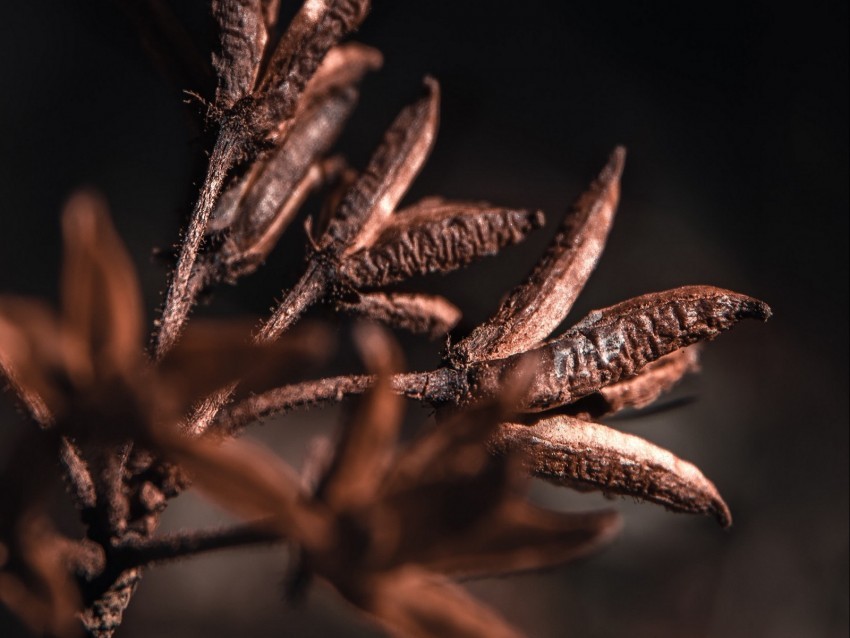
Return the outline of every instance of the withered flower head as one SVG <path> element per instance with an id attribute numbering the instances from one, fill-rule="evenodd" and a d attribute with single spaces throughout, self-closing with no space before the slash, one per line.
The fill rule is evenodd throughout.
<path id="1" fill-rule="evenodd" d="M 596 181 L 577 201 L 549 248 L 525 281 L 509 294 L 494 316 L 448 351 L 453 368 L 462 372 L 471 394 L 498 392 L 502 376 L 519 363 L 528 351 L 541 361 L 536 378 L 522 400 L 525 412 L 544 412 L 539 417 L 501 426 L 495 438 L 499 449 L 523 449 L 534 474 L 554 482 L 647 499 L 679 511 L 713 514 L 723 526 L 731 525 L 731 513 L 713 485 L 692 465 L 635 436 L 624 434 L 587 419 L 627 408 L 647 405 L 697 364 L 694 342 L 711 340 L 744 318 L 768 319 L 770 311 L 765 303 L 740 294 L 708 286 L 689 286 L 642 296 L 593 312 L 555 339 L 548 336 L 564 320 L 599 259 L 618 203 L 625 151 L 618 147 Z M 583 417 L 545 414 L 556 409 Z"/>
<path id="2" fill-rule="evenodd" d="M 199 264 L 197 276 L 205 285 L 216 279 L 225 279 L 232 282 L 238 277 L 252 271 L 263 262 L 312 189 L 324 182 L 333 182 L 344 169 L 344 162 L 339 158 L 324 159 L 325 155 L 340 133 L 358 98 L 357 85 L 367 71 L 378 68 L 382 61 L 380 53 L 368 47 L 353 43 L 332 48 L 307 85 L 286 133 L 274 148 L 253 163 L 247 173 L 234 181 L 221 196 L 209 224 L 207 233 L 223 233 L 224 237 L 218 250 L 213 251 Z"/>
<path id="3" fill-rule="evenodd" d="M 397 366 L 393 345 L 377 327 L 362 326 L 358 336 L 360 349 L 377 377 L 343 429 L 332 454 L 312 491 L 307 493 L 282 462 L 239 440 L 218 447 L 201 440 L 190 442 L 182 453 L 182 463 L 194 473 L 196 484 L 222 504 L 277 531 L 301 549 L 294 584 L 304 584 L 309 573 L 320 577 L 393 633 L 406 636 L 514 636 L 519 634 L 494 612 L 468 597 L 450 578 L 492 575 L 556 565 L 592 551 L 612 538 L 620 526 L 615 512 L 559 513 L 542 510 L 528 503 L 522 495 L 522 465 L 514 455 L 492 456 L 486 445 L 519 395 L 508 384 L 500 400 L 483 402 L 437 425 L 400 451 L 396 451 L 402 399 L 392 391 L 390 374 Z"/>
<path id="4" fill-rule="evenodd" d="M 276 374 L 316 358 L 329 348 L 329 336 L 313 327 L 273 344 L 257 345 L 250 340 L 251 322 L 196 322 L 170 352 L 154 365 L 142 349 L 143 305 L 130 258 L 111 225 L 101 198 L 82 192 L 71 199 L 62 218 L 65 249 L 62 283 L 62 309 L 58 315 L 38 301 L 6 296 L 0 297 L 0 369 L 41 429 L 31 432 L 0 476 L 0 556 L 0 599 L 37 630 L 62 636 L 79 633 L 82 601 L 75 578 L 90 581 L 102 573 L 103 551 L 109 559 L 127 538 L 152 531 L 152 512 L 161 512 L 164 488 L 137 477 L 127 464 L 132 445 L 175 459 L 187 433 L 180 429 L 192 406 L 221 386 L 239 379 L 244 389 L 273 380 Z M 44 495 L 52 467 L 58 457 L 87 528 L 87 538 L 71 541 L 54 531 L 44 509 Z M 142 517 L 131 530 L 135 517 Z"/>
<path id="5" fill-rule="evenodd" d="M 593 185 L 578 199 L 548 249 L 526 280 L 508 295 L 492 318 L 447 350 L 446 366 L 438 370 L 394 376 L 393 387 L 397 392 L 444 408 L 503 393 L 504 380 L 532 354 L 538 364 L 534 379 L 523 392 L 518 407 L 525 415 L 499 427 L 493 439 L 493 451 L 524 451 L 528 468 L 536 475 L 557 483 L 658 502 L 676 511 L 711 514 L 725 527 L 731 523 L 731 514 L 713 484 L 694 466 L 638 437 L 618 432 L 591 420 L 626 408 L 646 406 L 697 366 L 697 342 L 710 341 L 745 318 L 767 319 L 771 312 L 765 303 L 744 295 L 709 286 L 689 286 L 642 296 L 593 312 L 557 338 L 549 336 L 565 318 L 600 257 L 618 203 L 625 151 L 618 147 Z M 282 409 L 365 391 L 365 377 L 342 377 L 275 389 L 234 406 L 220 415 L 219 427 L 236 431 L 247 423 Z M 356 251 L 340 269 L 358 283 L 372 273 L 396 272 L 376 258 L 358 259 Z M 438 210 L 442 203 L 425 200 L 426 211 Z M 404 254 L 404 249 L 395 249 L 392 254 Z"/>
<path id="6" fill-rule="evenodd" d="M 415 330 L 437 334 L 452 328 L 460 314 L 447 301 L 431 296 L 401 293 L 371 293 L 367 291 L 418 275 L 455 270 L 480 257 L 495 254 L 502 248 L 519 242 L 531 231 L 543 225 L 542 212 L 495 207 L 485 202 L 446 201 L 439 198 L 428 198 L 404 210 L 396 211 L 397 206 L 426 160 L 435 140 L 439 116 L 439 86 L 433 78 L 425 78 L 425 95 L 402 110 L 388 129 L 365 170 L 351 181 L 334 210 L 317 224 L 308 226 L 313 249 L 305 275 L 287 294 L 261 330 L 260 338 L 271 339 L 288 329 L 309 305 L 330 295 L 341 297 L 341 308 Z"/>
<path id="7" fill-rule="evenodd" d="M 152 366 L 143 350 L 143 304 L 131 261 L 111 225 L 102 199 L 82 192 L 71 199 L 63 215 L 64 257 L 61 312 L 58 316 L 40 302 L 12 297 L 0 297 L 0 360 L 9 377 L 36 406 L 46 421 L 54 420 L 60 432 L 81 440 L 93 438 L 118 442 L 127 439 L 151 442 L 159 428 L 174 426 L 196 402 L 225 383 L 249 374 L 248 385 L 271 372 L 271 366 L 280 368 L 315 355 L 328 346 L 314 333 L 301 335 L 306 338 L 262 346 L 249 343 L 249 323 L 197 323 L 188 330 L 183 340 L 163 359 Z"/>
<path id="8" fill-rule="evenodd" d="M 220 278 L 231 279 L 254 268 L 263 258 L 311 186 L 320 180 L 321 174 L 307 171 L 332 143 L 356 100 L 356 84 L 365 71 L 380 64 L 380 56 L 371 50 L 351 48 L 338 51 L 308 91 L 308 85 L 327 54 L 341 39 L 359 26 L 369 9 L 370 0 L 308 0 L 275 44 L 273 40 L 279 4 L 276 0 L 213 0 L 212 12 L 219 29 L 219 50 L 212 56 L 218 84 L 209 112 L 210 119 L 219 129 L 210 157 L 207 174 L 196 201 L 167 296 L 155 349 L 159 359 L 174 346 L 200 288 Z M 243 211 L 230 232 L 230 241 L 214 263 L 197 266 L 198 253 L 223 187 L 235 165 L 251 161 L 264 149 L 280 144 L 267 161 L 248 168 L 247 177 L 230 197 L 232 201 L 255 180 L 260 180 L 253 195 L 257 210 Z"/>

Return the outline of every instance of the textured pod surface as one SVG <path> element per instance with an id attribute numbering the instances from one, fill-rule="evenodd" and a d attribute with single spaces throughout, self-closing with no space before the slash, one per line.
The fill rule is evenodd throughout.
<path id="1" fill-rule="evenodd" d="M 661 504 L 674 511 L 712 515 L 724 527 L 730 526 L 732 521 L 730 511 L 714 486 L 694 465 L 678 458 L 673 454 L 638 437 L 622 433 L 602 425 L 562 415 L 544 419 L 533 425 L 510 423 L 502 424 L 492 443 L 498 450 L 523 452 L 530 471 L 535 475 L 558 484 L 595 489 L 608 493 L 630 496 Z"/>
<path id="2" fill-rule="evenodd" d="M 221 196 L 208 225 L 208 232 L 220 232 L 238 222 L 240 227 L 233 235 L 239 245 L 250 243 L 244 236 L 258 233 L 277 215 L 287 196 L 312 164 L 324 155 L 337 138 L 359 97 L 357 87 L 365 74 L 380 67 L 383 59 L 377 50 L 358 44 L 337 46 L 330 51 L 305 90 L 293 120 L 286 122 L 287 133 L 277 148 L 254 163 L 246 174 L 232 184 Z"/>
<path id="3" fill-rule="evenodd" d="M 212 12 L 219 28 L 220 49 L 213 56 L 213 65 L 219 78 L 215 101 L 216 107 L 222 110 L 228 110 L 239 100 L 251 92 L 256 81 L 268 37 L 261 0 L 212 0 Z"/>
<path id="4" fill-rule="evenodd" d="M 322 248 L 335 253 L 351 253 L 371 243 L 380 232 L 422 166 L 433 145 L 439 118 L 439 85 L 431 78 L 425 78 L 426 95 L 402 110 L 385 134 L 383 141 L 373 155 L 366 169 L 348 191 L 338 209 L 331 219 L 320 243 Z"/>
<path id="5" fill-rule="evenodd" d="M 357 43 L 349 43 L 336 46 L 329 51 L 309 82 L 299 103 L 299 110 L 310 108 L 316 103 L 322 101 L 327 95 L 347 87 L 358 85 L 367 72 L 376 70 L 382 66 L 383 60 L 382 54 L 376 49 Z"/>
<path id="6" fill-rule="evenodd" d="M 326 53 L 346 35 L 359 26 L 368 11 L 370 4 L 369 0 L 307 0 L 293 20 L 272 55 L 259 86 L 264 112 L 257 124 L 268 132 L 282 120 L 291 117 L 295 111 L 298 99 L 321 63 Z"/>
<path id="7" fill-rule="evenodd" d="M 603 170 L 587 191 L 576 201 L 545 254 L 525 281 L 510 293 L 494 316 L 476 329 L 453 349 L 453 356 L 464 362 L 501 358 L 527 350 L 542 342 L 563 321 L 591 274 L 603 250 L 613 219 L 620 193 L 620 180 L 625 160 L 625 149 L 617 147 Z"/>
<path id="8" fill-rule="evenodd" d="M 284 144 L 271 155 L 256 175 L 248 175 L 253 179 L 237 203 L 233 216 L 235 220 L 225 250 L 225 258 L 232 258 L 249 251 L 271 231 L 277 236 L 288 226 L 297 209 L 286 205 L 309 170 L 328 150 L 337 138 L 357 101 L 357 92 L 352 88 L 327 97 L 322 104 L 297 117 Z M 222 203 L 226 206 L 231 200 L 223 198 Z M 290 213 L 281 219 L 281 212 Z"/>
<path id="9" fill-rule="evenodd" d="M 496 254 L 503 247 L 517 243 L 525 238 L 529 232 L 542 226 L 545 220 L 541 212 L 498 208 L 487 205 L 460 202 L 443 204 L 429 213 L 400 213 L 394 216 L 373 245 L 350 256 L 341 263 L 341 275 L 357 287 L 377 287 L 405 279 L 411 276 L 437 272 L 448 272 L 464 266 L 479 257 Z"/>
<path id="10" fill-rule="evenodd" d="M 369 293 L 357 295 L 356 301 L 339 303 L 339 307 L 343 310 L 368 317 L 389 325 L 405 329 L 417 334 L 425 334 L 433 339 L 445 334 L 455 326 L 461 317 L 461 311 L 445 298 L 435 295 L 408 293 Z"/>
<path id="11" fill-rule="evenodd" d="M 678 349 L 696 342 L 710 340 L 747 318 L 766 320 L 770 315 L 769 307 L 761 301 L 726 290 L 707 286 L 689 286 L 637 297 L 608 308 L 592 312 L 562 336 L 547 343 L 534 351 L 540 363 L 535 381 L 524 402 L 526 410 L 537 411 L 564 405 L 619 381 L 633 377 L 648 364 Z M 488 392 L 496 391 L 502 374 L 518 362 L 521 354 L 504 359 L 470 366 L 470 379 L 473 387 Z"/>

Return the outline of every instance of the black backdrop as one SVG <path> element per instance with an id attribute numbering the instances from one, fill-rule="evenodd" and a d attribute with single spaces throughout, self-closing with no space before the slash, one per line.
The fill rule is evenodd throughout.
<path id="1" fill-rule="evenodd" d="M 688 380 L 676 396 L 697 400 L 675 410 L 617 423 L 692 459 L 715 481 L 733 509 L 737 524 L 727 534 L 708 522 L 619 501 L 627 526 L 617 545 L 601 555 L 550 573 L 483 582 L 472 587 L 518 624 L 539 636 L 840 636 L 848 628 L 847 245 L 847 4 L 823 2 L 787 7 L 775 2 L 703 3 L 561 2 L 379 1 L 357 38 L 384 51 L 385 68 L 365 82 L 363 99 L 339 147 L 359 166 L 397 109 L 416 92 L 422 74 L 433 73 L 444 88 L 441 133 L 431 160 L 412 189 L 410 199 L 436 194 L 542 208 L 549 216 L 548 229 L 506 254 L 445 278 L 426 279 L 419 287 L 448 295 L 466 311 L 462 331 L 484 318 L 534 261 L 560 215 L 618 142 L 629 148 L 621 208 L 605 256 L 573 315 L 651 290 L 691 283 L 710 283 L 752 294 L 772 303 L 776 316 L 765 326 L 744 325 L 706 349 L 702 376 Z M 84 184 L 104 191 L 141 272 L 151 318 L 166 275 L 150 258 L 151 246 L 169 246 L 191 202 L 202 149 L 187 130 L 180 92 L 161 79 L 142 53 L 131 26 L 107 0 L 46 0 L 36 3 L 5 3 L 0 28 L 0 290 L 55 297 L 59 253 L 58 214 L 68 193 Z M 287 610 L 278 602 L 282 552 L 261 550 L 206 558 L 152 572 L 142 585 L 119 636 L 345 635 L 367 629 L 330 594 L 319 588 L 304 609 Z M 295 226 L 266 269 L 239 288 L 224 291 L 203 314 L 261 313 L 297 273 L 304 236 Z M 259 434 L 297 461 L 308 435 L 333 427 L 335 411 L 296 414 L 266 427 Z M 166 529 L 194 520 L 218 521 L 223 514 L 186 495 L 166 516 Z M 603 499 L 535 486 L 534 497 L 553 507 L 597 506 Z M 440 346 L 405 338 L 410 367 L 434 365 Z M 173 2 L 199 38 L 208 37 L 202 2 Z M 5 612 L 0 612 L 0 633 L 21 631 Z M 412 423 L 428 415 L 413 408 Z"/>

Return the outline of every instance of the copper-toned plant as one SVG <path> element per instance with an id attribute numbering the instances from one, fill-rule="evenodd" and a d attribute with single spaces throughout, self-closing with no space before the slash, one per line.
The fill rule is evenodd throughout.
<path id="1" fill-rule="evenodd" d="M 362 76 L 382 65 L 378 51 L 341 40 L 360 24 L 369 9 L 368 0 L 308 0 L 279 38 L 275 0 L 213 0 L 210 6 L 221 37 L 208 67 L 163 3 L 124 3 L 152 40 L 155 57 L 179 78 L 215 77 L 218 84 L 203 113 L 214 138 L 207 174 L 191 216 L 149 351 L 144 351 L 143 306 L 134 270 L 99 197 L 84 192 L 71 199 L 63 216 L 65 253 L 59 314 L 32 300 L 0 296 L 0 370 L 33 424 L 0 472 L 0 600 L 34 631 L 51 636 L 112 636 L 147 566 L 215 549 L 284 541 L 289 549 L 288 596 L 299 597 L 315 577 L 394 634 L 416 636 L 511 636 L 520 633 L 451 579 L 550 567 L 597 549 L 613 537 L 621 525 L 615 511 L 551 512 L 529 504 L 522 490 L 529 474 L 562 485 L 636 497 L 681 512 L 708 514 L 729 527 L 731 512 L 713 484 L 694 466 L 649 442 L 596 422 L 623 409 L 645 407 L 697 367 L 698 342 L 709 341 L 744 318 L 768 319 L 771 310 L 755 298 L 708 286 L 691 286 L 640 296 L 594 312 L 555 337 L 602 253 L 618 202 L 626 151 L 617 147 L 599 176 L 569 210 L 550 246 L 524 281 L 507 295 L 494 315 L 459 341 L 449 340 L 437 369 L 404 373 L 394 340 L 374 323 L 358 323 L 354 337 L 366 369 L 363 374 L 309 379 L 303 363 L 318 363 L 331 351 L 328 331 L 311 324 L 295 325 L 310 306 L 329 302 L 337 311 L 434 337 L 449 334 L 461 311 L 443 297 L 386 289 L 421 274 L 449 272 L 519 242 L 545 222 L 540 211 L 429 197 L 398 211 L 400 202 L 426 160 L 437 134 L 440 92 L 436 79 L 425 78 L 423 95 L 399 112 L 362 172 L 330 152 L 355 104 Z M 322 213 L 308 220 L 305 268 L 262 323 L 188 321 L 199 293 L 250 274 L 263 264 L 313 189 L 327 191 Z M 249 425 L 278 412 L 354 397 L 336 441 L 320 447 L 301 477 L 269 450 L 236 437 Z M 167 502 L 192 484 L 245 522 L 230 528 L 156 533 Z M 51 523 L 47 496 L 53 474 L 64 480 L 85 528 L 81 538 L 67 538 Z M 405 445 L 398 441 L 404 397 L 433 405 L 437 421 Z"/>

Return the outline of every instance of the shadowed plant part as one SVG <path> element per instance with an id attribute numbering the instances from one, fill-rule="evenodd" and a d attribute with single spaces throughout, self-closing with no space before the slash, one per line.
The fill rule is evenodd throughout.
<path id="1" fill-rule="evenodd" d="M 278 532 L 299 548 L 298 561 L 291 570 L 290 591 L 292 595 L 315 575 L 332 584 L 342 595 L 398 636 L 520 635 L 495 613 L 472 599 L 449 579 L 453 576 L 488 576 L 555 565 L 583 555 L 607 543 L 619 529 L 619 519 L 615 512 L 555 513 L 532 506 L 522 496 L 523 473 L 520 461 L 512 455 L 492 456 L 486 445 L 518 397 L 516 378 L 506 383 L 501 398 L 480 403 L 433 427 L 400 451 L 396 449 L 403 400 L 392 390 L 391 373 L 398 367 L 393 345 L 376 326 L 360 326 L 357 342 L 375 377 L 341 431 L 330 458 L 311 493 L 305 493 L 288 468 L 273 457 L 263 457 L 235 442 L 227 448 L 209 449 L 202 440 L 191 443 L 186 465 L 193 472 L 198 486 L 223 505 L 244 516 L 261 520 L 260 527 Z"/>
<path id="2" fill-rule="evenodd" d="M 711 514 L 725 527 L 731 524 L 731 514 L 714 486 L 692 465 L 636 437 L 624 435 L 587 420 L 627 408 L 646 406 L 697 365 L 696 343 L 713 339 L 747 317 L 766 321 L 771 312 L 764 302 L 712 286 L 689 286 L 638 297 L 589 314 L 558 338 L 548 336 L 563 321 L 599 259 L 618 202 L 625 152 L 618 147 L 597 179 L 573 206 L 545 254 L 522 284 L 508 294 L 494 316 L 447 350 L 446 366 L 434 371 L 396 375 L 391 382 L 397 393 L 440 406 L 464 404 L 476 397 L 496 396 L 501 392 L 504 379 L 530 354 L 538 361 L 536 375 L 519 400 L 518 409 L 529 414 L 520 425 L 500 430 L 494 450 L 520 449 L 530 454 L 526 465 L 535 475 L 559 483 L 655 501 L 675 511 Z M 231 406 L 219 416 L 218 429 L 231 432 L 272 413 L 363 392 L 371 380 L 365 376 L 348 376 L 274 389 Z M 583 419 L 552 415 L 572 411 Z"/>
<path id="3" fill-rule="evenodd" d="M 50 469 L 49 453 L 59 458 L 67 484 L 87 528 L 86 537 L 75 542 L 78 548 L 93 545 L 107 557 L 98 573 L 89 573 L 80 598 L 91 605 L 84 622 L 95 627 L 101 620 L 97 606 L 114 604 L 100 587 L 108 583 L 109 570 L 120 570 L 122 560 L 113 558 L 116 545 L 153 533 L 166 495 L 180 489 L 179 473 L 159 476 L 159 485 L 145 479 L 141 457 L 176 449 L 188 413 L 196 403 L 227 382 L 239 379 L 246 390 L 285 379 L 287 370 L 323 356 L 329 346 L 329 335 L 313 326 L 271 344 L 257 345 L 250 340 L 251 322 L 198 322 L 186 331 L 180 343 L 154 365 L 142 351 L 142 303 L 131 262 L 110 223 L 102 199 L 84 192 L 71 199 L 63 216 L 65 251 L 62 286 L 63 307 L 59 316 L 36 300 L 0 296 L 0 346 L 2 369 L 31 417 L 41 429 L 29 445 L 40 452 L 4 482 L 4 499 L 16 503 L 2 519 L 22 556 L 12 553 L 10 560 L 33 561 L 29 557 L 36 545 L 47 550 L 53 538 L 42 514 L 29 513 L 40 499 L 21 496 L 21 475 L 37 481 Z M 7 580 L 5 597 L 20 601 L 21 595 L 10 595 Z M 58 559 L 52 562 L 53 568 L 63 565 Z"/>
<path id="4" fill-rule="evenodd" d="M 146 353 L 145 307 L 131 261 L 109 220 L 102 198 L 87 192 L 72 197 L 62 217 L 64 255 L 59 312 L 31 299 L 0 295 L 0 372 L 19 404 L 27 429 L 0 458 L 0 601 L 38 635 L 110 637 L 119 628 L 145 568 L 214 550 L 283 542 L 288 547 L 287 599 L 297 599 L 320 581 L 395 636 L 520 636 L 497 612 L 470 597 L 455 580 L 554 567 L 608 544 L 621 527 L 615 511 L 555 512 L 533 506 L 523 492 L 529 475 L 575 489 L 625 495 L 731 524 L 731 513 L 716 487 L 694 465 L 647 441 L 596 422 L 625 409 L 644 409 L 698 366 L 698 348 L 747 318 L 766 320 L 771 312 L 763 301 L 703 284 L 647 294 L 597 310 L 557 334 L 601 256 L 618 204 L 626 150 L 617 147 L 599 175 L 568 211 L 551 244 L 523 282 L 507 294 L 494 315 L 466 335 L 448 337 L 438 368 L 403 372 L 397 345 L 376 322 L 433 338 L 446 337 L 461 318 L 461 309 L 443 297 L 395 288 L 416 276 L 449 272 L 521 242 L 545 222 L 542 212 L 468 199 L 427 198 L 399 208 L 435 143 L 439 117 L 440 85 L 426 76 L 421 95 L 401 110 L 361 171 L 352 166 L 334 147 L 358 100 L 362 80 L 383 65 L 378 50 L 342 40 L 359 27 L 370 7 L 368 0 L 306 0 L 287 28 L 281 28 L 277 0 L 214 0 L 209 4 L 219 43 L 206 63 L 185 27 L 161 0 L 119 0 L 160 68 L 192 90 L 210 139 L 208 165 Z M 313 192 L 322 192 L 325 201 L 307 221 L 304 266 L 264 322 L 188 320 L 198 295 L 222 283 L 235 284 L 264 265 Z M 238 437 L 247 427 L 271 415 L 327 402 L 344 403 L 343 423 L 335 440 L 316 446 L 300 476 L 265 446 Z M 311 379 L 310 370 L 334 350 L 330 331 L 299 320 L 311 306 L 328 302 L 339 316 L 365 317 L 353 330 L 365 371 Z M 169 501 L 193 485 L 243 521 L 230 527 L 156 533 Z M 82 525 L 75 538 L 59 532 L 50 505 L 51 487 L 63 481 Z M 405 399 L 431 404 L 436 420 L 403 444 L 399 433 Z"/>
<path id="5" fill-rule="evenodd" d="M 305 274 L 285 296 L 257 336 L 263 340 L 273 339 L 290 327 L 309 306 L 333 293 L 343 291 L 360 298 L 353 304 L 341 303 L 340 307 L 418 331 L 435 332 L 435 327 L 450 329 L 454 324 L 445 317 L 457 314 L 447 310 L 447 303 L 438 298 L 429 301 L 402 295 L 364 296 L 359 290 L 382 287 L 418 275 L 455 270 L 482 256 L 496 254 L 501 248 L 519 242 L 531 231 L 543 225 L 543 213 L 495 207 L 483 202 L 451 202 L 436 198 L 426 199 L 409 208 L 396 212 L 396 207 L 427 158 L 435 139 L 438 121 L 439 88 L 435 80 L 426 77 L 424 96 L 404 109 L 393 122 L 363 173 L 354 179 L 327 221 L 307 230 L 321 232 L 317 237 L 310 236 L 313 248 Z"/>

